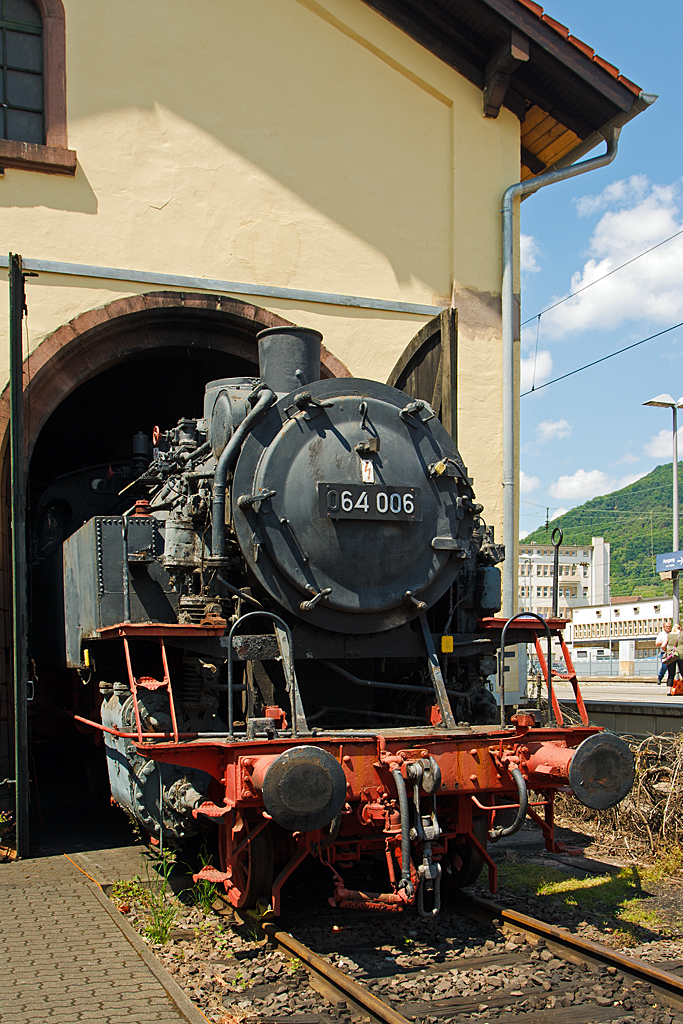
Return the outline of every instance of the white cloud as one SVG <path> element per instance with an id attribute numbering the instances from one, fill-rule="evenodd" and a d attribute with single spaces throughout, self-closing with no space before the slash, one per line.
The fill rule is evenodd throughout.
<path id="1" fill-rule="evenodd" d="M 519 533 L 519 540 L 521 541 L 525 539 L 530 533 L 532 531 L 526 530 L 520 530 Z"/>
<path id="2" fill-rule="evenodd" d="M 627 179 L 621 180 L 611 183 L 596 195 L 587 195 L 574 200 L 579 217 L 591 215 L 611 205 L 616 205 L 630 201 L 639 201 L 646 193 L 650 182 L 645 175 L 634 175 Z"/>
<path id="3" fill-rule="evenodd" d="M 651 438 L 650 441 L 643 445 L 644 452 L 653 458 L 664 458 L 672 461 L 673 457 L 673 442 L 672 431 L 664 428 L 656 435 Z M 681 439 L 679 430 L 678 444 L 680 450 Z"/>
<path id="4" fill-rule="evenodd" d="M 572 426 L 564 419 L 556 421 L 545 420 L 539 423 L 536 428 L 536 436 L 539 443 L 545 443 L 551 440 L 560 440 L 569 436 L 572 431 Z"/>
<path id="5" fill-rule="evenodd" d="M 550 521 L 551 521 L 560 517 L 567 513 L 569 509 L 563 507 L 558 509 L 554 511 L 553 515 L 550 516 Z"/>
<path id="6" fill-rule="evenodd" d="M 527 272 L 538 272 L 542 269 L 536 260 L 541 254 L 539 244 L 533 236 L 529 235 L 521 234 L 520 243 L 521 241 L 521 270 Z"/>
<path id="7" fill-rule="evenodd" d="M 579 468 L 574 474 L 562 476 L 548 487 L 548 492 L 551 497 L 563 500 L 567 500 L 577 503 L 585 501 L 597 496 L 606 494 L 624 487 L 645 475 L 645 472 L 628 475 L 619 479 L 611 478 L 608 474 L 596 469 L 588 471 Z"/>
<path id="8" fill-rule="evenodd" d="M 571 332 L 615 327 L 626 321 L 645 321 L 655 325 L 667 326 L 683 318 L 683 288 L 680 271 L 683 260 L 683 235 L 670 241 L 544 315 L 541 328 L 546 338 L 560 338 Z M 594 230 L 589 243 L 589 258 L 581 270 L 574 273 L 567 294 L 585 287 L 683 228 L 677 185 L 651 185 L 641 174 L 612 184 L 597 195 L 584 197 L 576 203 L 579 213 L 584 214 L 605 210 Z"/>
<path id="9" fill-rule="evenodd" d="M 640 461 L 640 457 L 635 455 L 631 453 L 627 453 L 621 457 L 611 464 L 615 466 L 623 464 L 632 464 L 636 462 Z"/>
<path id="10" fill-rule="evenodd" d="M 524 471 L 520 471 L 520 493 L 525 494 L 530 493 L 540 486 L 540 479 L 535 476 L 530 476 L 524 473 Z"/>
<path id="11" fill-rule="evenodd" d="M 553 360 L 550 352 L 546 350 L 542 350 L 538 352 L 537 357 L 533 354 L 527 358 L 521 358 L 521 373 L 520 377 L 521 393 L 530 390 L 533 385 L 537 386 L 549 379 L 553 368 Z M 534 364 L 535 366 L 535 376 L 534 373 Z"/>

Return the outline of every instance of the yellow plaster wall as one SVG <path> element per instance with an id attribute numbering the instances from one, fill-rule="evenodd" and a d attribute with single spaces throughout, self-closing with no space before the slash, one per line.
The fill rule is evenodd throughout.
<path id="1" fill-rule="evenodd" d="M 459 369 L 459 440 L 491 522 L 501 519 L 500 225 L 499 202 L 504 188 L 519 177 L 519 122 L 506 110 L 493 122 L 482 117 L 481 91 L 357 0 L 153 0 L 66 0 L 69 145 L 79 154 L 75 179 L 8 169 L 0 183 L 4 249 L 29 257 L 431 304 L 446 304 L 455 293 L 460 310 Z M 253 297 L 249 300 L 324 332 L 327 347 L 358 375 L 383 380 L 426 317 Z M 80 313 L 120 297 L 156 287 L 45 274 L 28 284 L 30 346 Z M 0 327 L 6 324 L 6 296 L 3 288 Z M 6 339 L 0 372 L 6 378 Z"/>

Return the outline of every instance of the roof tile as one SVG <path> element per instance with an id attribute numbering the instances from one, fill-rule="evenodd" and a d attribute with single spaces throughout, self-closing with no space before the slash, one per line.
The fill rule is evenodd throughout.
<path id="1" fill-rule="evenodd" d="M 639 95 L 641 91 L 639 86 L 634 83 L 623 75 L 619 74 L 618 79 L 619 82 Z"/>
<path id="2" fill-rule="evenodd" d="M 595 52 L 593 48 L 576 37 L 571 34 L 568 38 L 571 43 L 583 52 L 592 59 L 594 58 Z"/>
<path id="3" fill-rule="evenodd" d="M 565 37 L 568 38 L 570 34 L 570 30 L 565 26 L 546 14 L 543 14 L 542 19 L 543 21 Z"/>
<path id="4" fill-rule="evenodd" d="M 521 3 L 535 14 L 541 18 L 543 14 L 543 8 L 532 0 L 517 0 Z"/>
<path id="5" fill-rule="evenodd" d="M 619 69 L 602 58 L 596 54 L 593 59 L 595 63 L 599 64 L 603 68 L 614 78 L 618 78 L 619 74 Z"/>

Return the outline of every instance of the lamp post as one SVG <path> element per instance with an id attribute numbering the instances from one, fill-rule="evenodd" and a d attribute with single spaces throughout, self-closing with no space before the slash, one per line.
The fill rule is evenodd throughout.
<path id="1" fill-rule="evenodd" d="M 611 580 L 608 584 L 609 618 L 609 631 L 610 653 L 610 679 L 613 674 L 613 655 L 612 634 L 613 630 L 612 609 Z"/>
<path id="2" fill-rule="evenodd" d="M 679 552 L 679 508 L 678 485 L 678 454 L 677 431 L 677 408 L 683 408 L 683 397 L 677 401 L 667 394 L 663 394 L 643 404 L 647 406 L 662 408 L 671 408 L 673 416 L 673 552 Z M 679 575 L 677 570 L 672 573 L 673 581 L 673 622 L 677 623 L 679 619 Z"/>
<path id="3" fill-rule="evenodd" d="M 527 567 L 527 575 L 526 579 L 527 583 L 527 589 L 528 611 L 533 611 L 532 593 L 531 584 L 532 575 L 531 574 L 532 559 L 528 557 L 525 560 Z"/>

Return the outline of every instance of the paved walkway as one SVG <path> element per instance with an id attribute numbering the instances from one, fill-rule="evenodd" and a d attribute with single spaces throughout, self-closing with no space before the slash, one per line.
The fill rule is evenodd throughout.
<path id="1" fill-rule="evenodd" d="M 76 1024 L 82 1020 L 109 1024 L 206 1024 L 206 1019 L 151 954 L 145 944 L 99 889 L 60 854 L 0 866 L 0 1023 L 5 1024 Z M 93 874 L 91 865 L 84 868 Z"/>

